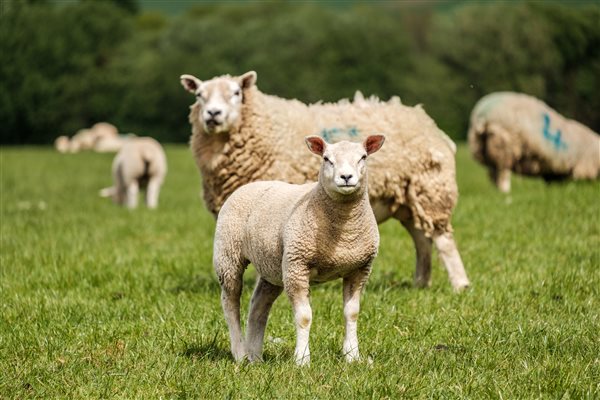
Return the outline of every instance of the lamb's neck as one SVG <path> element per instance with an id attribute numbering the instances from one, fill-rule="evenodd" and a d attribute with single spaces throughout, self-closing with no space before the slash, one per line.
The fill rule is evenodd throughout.
<path id="1" fill-rule="evenodd" d="M 323 215 L 330 220 L 341 221 L 362 220 L 371 209 L 369 201 L 368 191 L 364 188 L 350 195 L 340 195 L 333 198 L 326 192 L 322 185 L 318 184 L 315 189 L 315 197 L 324 211 Z"/>

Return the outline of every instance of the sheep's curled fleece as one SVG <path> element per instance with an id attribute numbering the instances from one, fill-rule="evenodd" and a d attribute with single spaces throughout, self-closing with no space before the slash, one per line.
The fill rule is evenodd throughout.
<path id="1" fill-rule="evenodd" d="M 199 119 L 200 106 L 197 102 L 192 105 L 189 117 L 192 128 L 191 147 L 203 178 L 204 199 L 211 212 L 216 215 L 225 201 L 234 190 L 249 182 L 260 180 L 280 180 L 297 184 L 316 180 L 319 168 L 318 159 L 308 159 L 302 150 L 305 135 L 320 135 L 330 142 L 342 140 L 362 140 L 369 135 L 384 134 L 387 143 L 376 157 L 369 161 L 369 196 L 379 223 L 395 213 L 406 220 L 414 219 L 414 226 L 424 231 L 427 236 L 452 231 L 450 220 L 458 195 L 455 176 L 455 145 L 436 125 L 420 106 L 410 107 L 402 105 L 396 96 L 386 103 L 374 97 L 365 99 L 358 91 L 353 102 L 347 100 L 331 103 L 306 105 L 296 100 L 289 100 L 264 94 L 253 85 L 244 90 L 244 103 L 242 107 L 241 125 L 234 128 L 229 135 L 206 135 Z M 381 208 L 387 208 L 384 213 L 377 212 Z"/>
<path id="2" fill-rule="evenodd" d="M 524 94 L 509 92 L 498 92 L 484 96 L 475 106 L 472 112 L 468 136 L 470 151 L 477 160 L 495 170 L 510 170 L 525 175 L 542 176 L 547 179 L 571 177 L 575 179 L 593 179 L 598 177 L 600 172 L 600 135 L 578 122 L 564 117 L 540 100 Z"/>

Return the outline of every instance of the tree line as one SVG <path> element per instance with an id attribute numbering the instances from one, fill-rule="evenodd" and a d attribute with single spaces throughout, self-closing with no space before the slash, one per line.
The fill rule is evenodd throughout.
<path id="1" fill-rule="evenodd" d="M 574 6 L 554 2 L 486 3 L 463 3 L 449 7 L 438 4 L 390 3 L 334 5 L 283 2 L 219 3 L 194 6 L 182 15 L 172 16 L 143 10 L 131 1 L 83 1 L 65 4 L 48 2 L 7 2 L 0 17 L 0 114 L 2 144 L 49 143 L 60 134 L 70 135 L 101 120 L 115 124 L 120 131 L 152 136 L 167 142 L 185 142 L 189 139 L 188 107 L 194 100 L 179 84 L 179 75 L 189 72 L 204 80 L 221 74 L 240 74 L 252 69 L 258 72 L 258 85 L 262 92 L 309 102 L 352 98 L 356 89 L 386 99 L 397 94 L 405 105 L 422 104 L 443 130 L 456 140 L 465 139 L 470 111 L 477 100 L 489 92 L 502 90 L 521 91 L 542 99 L 563 114 L 600 131 L 600 5 L 591 3 Z"/>

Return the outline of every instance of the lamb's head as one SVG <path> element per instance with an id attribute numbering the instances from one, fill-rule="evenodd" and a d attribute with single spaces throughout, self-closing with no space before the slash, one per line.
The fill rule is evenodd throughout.
<path id="1" fill-rule="evenodd" d="M 383 135 L 373 135 L 366 138 L 362 144 L 347 141 L 343 141 L 333 144 L 328 143 L 318 136 L 311 136 L 304 138 L 310 151 L 322 157 L 323 160 L 319 174 L 319 181 L 327 194 L 334 199 L 340 199 L 354 197 L 353 195 L 365 193 L 366 187 L 366 177 L 367 173 L 366 164 L 367 157 L 380 149 L 384 142 L 385 138 Z"/>
<path id="2" fill-rule="evenodd" d="M 183 75 L 180 77 L 181 83 L 186 90 L 196 96 L 197 100 L 197 104 L 200 109 L 198 114 L 199 122 L 204 126 L 204 131 L 208 134 L 214 134 L 227 133 L 235 126 L 239 124 L 241 117 L 241 111 L 244 93 L 244 89 L 250 88 L 255 84 L 257 76 L 255 71 L 250 71 L 238 77 L 224 76 L 214 78 L 204 82 L 191 75 Z"/>

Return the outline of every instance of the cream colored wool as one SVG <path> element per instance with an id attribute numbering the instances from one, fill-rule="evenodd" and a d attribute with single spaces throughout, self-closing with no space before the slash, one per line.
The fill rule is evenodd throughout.
<path id="1" fill-rule="evenodd" d="M 136 208 L 139 189 L 146 189 L 146 205 L 150 208 L 156 208 L 158 204 L 159 192 L 167 171 L 166 157 L 162 147 L 155 139 L 148 137 L 129 138 L 115 157 L 112 166 L 114 186 L 100 190 L 100 195 L 104 197 L 112 197 L 115 203 L 126 206 L 131 209 Z"/>
<path id="2" fill-rule="evenodd" d="M 344 141 L 328 146 L 320 137 L 307 138 L 313 152 L 324 156 L 317 183 L 297 185 L 276 181 L 265 181 L 250 183 L 236 190 L 224 204 L 218 216 L 214 244 L 214 266 L 222 288 L 222 305 L 230 331 L 232 353 L 237 362 L 247 356 L 250 361 L 260 360 L 265 327 L 271 304 L 284 289 L 292 304 L 297 329 L 296 362 L 302 364 L 309 362 L 308 338 L 312 316 L 308 295 L 309 285 L 339 278 L 344 278 L 344 313 L 346 317 L 346 336 L 343 349 L 348 362 L 359 359 L 356 320 L 358 316 L 360 292 L 367 279 L 379 245 L 379 236 L 376 220 L 369 202 L 367 187 L 366 157 L 379 149 L 383 143 L 383 136 L 371 136 L 362 144 Z M 239 314 L 243 272 L 251 261 L 260 276 L 252 300 L 248 320 L 246 342 L 242 340 Z"/>
<path id="3" fill-rule="evenodd" d="M 346 100 L 334 103 L 306 105 L 296 100 L 288 100 L 262 93 L 255 85 L 256 73 L 250 72 L 239 77 L 223 76 L 204 82 L 190 75 L 181 76 L 183 87 L 199 96 L 218 92 L 224 100 L 232 88 L 242 88 L 243 102 L 237 119 L 232 117 L 233 121 L 228 132 L 206 132 L 201 99 L 192 105 L 189 118 L 192 127 L 191 148 L 202 175 L 204 199 L 210 211 L 217 215 L 223 203 L 235 189 L 249 182 L 260 180 L 283 180 L 293 184 L 316 180 L 316 160 L 306 160 L 301 151 L 303 137 L 309 135 L 329 136 L 334 142 L 341 139 L 359 140 L 373 134 L 384 134 L 388 142 L 379 156 L 370 162 L 370 200 L 378 222 L 382 222 L 392 217 L 401 221 L 413 238 L 417 252 L 417 271 L 414 280 L 419 287 L 430 285 L 431 243 L 433 239 L 455 290 L 467 287 L 469 282 L 452 236 L 451 216 L 458 197 L 455 173 L 454 144 L 436 125 L 420 106 L 410 107 L 402 105 L 396 96 L 386 103 L 373 97 L 366 99 L 358 92 L 353 103 Z"/>
<path id="4" fill-rule="evenodd" d="M 57 137 L 54 142 L 54 146 L 58 152 L 63 153 L 65 153 L 69 151 L 70 147 L 70 141 L 68 137 L 64 135 L 60 135 L 62 136 Z"/>
<path id="5" fill-rule="evenodd" d="M 489 168 L 490 175 L 501 191 L 510 192 L 510 172 L 532 176 L 540 176 L 549 181 L 557 179 L 596 179 L 600 173 L 600 136 L 587 127 L 578 122 L 564 117 L 540 100 L 524 94 L 508 92 L 496 92 L 488 95 L 479 100 L 472 112 L 468 137 L 470 149 L 474 157 Z"/>

